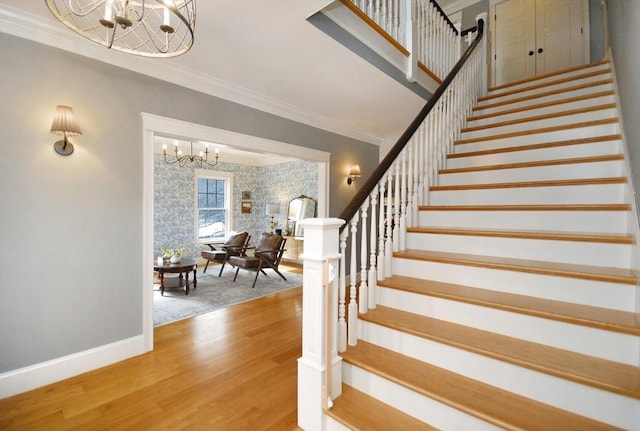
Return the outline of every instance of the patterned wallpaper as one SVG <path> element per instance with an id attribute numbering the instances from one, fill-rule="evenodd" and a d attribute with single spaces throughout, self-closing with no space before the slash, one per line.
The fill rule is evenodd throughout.
<path id="1" fill-rule="evenodd" d="M 233 173 L 233 212 L 232 230 L 248 230 L 252 236 L 251 244 L 255 244 L 261 232 L 269 231 L 270 216 L 265 213 L 267 203 L 281 204 L 281 213 L 274 218 L 277 223 L 276 228 L 284 228 L 288 204 L 291 199 L 303 194 L 317 199 L 319 166 L 317 162 L 296 161 L 275 165 L 260 167 L 220 162 L 216 167 L 207 167 L 208 169 Z M 157 256 L 162 248 L 189 247 L 189 256 L 198 257 L 201 250 L 208 248 L 195 242 L 195 166 L 190 164 L 183 167 L 165 164 L 161 155 L 154 155 L 154 255 Z M 241 214 L 242 191 L 251 192 L 252 214 Z"/>

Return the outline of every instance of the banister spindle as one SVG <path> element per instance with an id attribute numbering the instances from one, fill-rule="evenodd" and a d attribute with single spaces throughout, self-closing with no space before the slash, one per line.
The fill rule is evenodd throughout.
<path id="1" fill-rule="evenodd" d="M 393 186 L 392 179 L 393 178 L 392 171 L 393 167 L 391 167 L 387 174 L 387 194 L 386 198 L 387 202 L 386 225 L 385 238 L 385 274 L 390 275 L 391 273 L 391 262 L 393 247 L 393 226 L 394 222 L 393 217 L 393 202 L 394 198 L 392 186 Z"/>
<path id="2" fill-rule="evenodd" d="M 357 343 L 358 308 L 356 299 L 357 263 L 356 265 L 357 251 L 357 226 L 359 219 L 358 211 L 350 221 L 351 229 L 350 265 L 349 279 L 350 277 L 350 300 L 348 308 L 348 342 L 350 346 L 355 346 Z"/>
<path id="3" fill-rule="evenodd" d="M 407 220 L 406 218 L 408 198 L 407 193 L 407 168 L 406 170 L 407 163 L 406 159 L 407 155 L 407 151 L 406 147 L 401 156 L 400 173 L 400 207 L 399 209 L 400 213 L 399 242 L 398 241 L 399 250 L 406 250 L 405 242 L 407 226 Z"/>
<path id="4" fill-rule="evenodd" d="M 378 190 L 378 185 L 375 185 L 370 197 L 371 197 L 371 208 L 370 231 L 369 258 L 368 289 L 368 308 L 376 308 L 377 296 L 377 278 L 376 257 L 377 235 L 377 224 L 376 220 L 377 214 Z"/>
<path id="5" fill-rule="evenodd" d="M 339 239 L 340 239 L 339 248 L 341 253 L 340 260 L 339 289 L 338 324 L 338 351 L 342 352 L 346 351 L 347 345 L 347 325 L 345 317 L 346 309 L 346 244 L 349 233 L 349 229 L 345 228 L 341 233 Z"/>
<path id="6" fill-rule="evenodd" d="M 398 162 L 394 163 L 394 201 L 392 218 L 393 218 L 392 242 L 393 248 L 393 252 L 399 251 L 400 214 L 400 209 L 401 205 L 400 200 L 400 167 Z"/>
<path id="7" fill-rule="evenodd" d="M 363 314 L 367 312 L 368 308 L 368 289 L 367 278 L 368 274 L 367 270 L 368 254 L 367 220 L 369 205 L 369 198 L 367 198 L 361 207 L 360 239 L 361 249 L 360 257 L 361 269 L 358 304 L 359 304 L 359 312 Z"/>
<path id="8" fill-rule="evenodd" d="M 385 195 L 386 177 L 383 176 L 379 183 L 379 215 L 378 242 L 377 273 L 377 280 L 383 280 L 386 278 L 385 267 L 385 217 Z"/>

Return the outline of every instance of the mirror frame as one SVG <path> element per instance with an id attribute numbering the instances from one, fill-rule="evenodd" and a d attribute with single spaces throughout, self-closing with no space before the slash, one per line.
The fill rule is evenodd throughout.
<path id="1" fill-rule="evenodd" d="M 289 201 L 287 215 L 287 223 L 285 229 L 284 235 L 288 235 L 296 237 L 303 237 L 304 229 L 298 225 L 299 221 L 306 218 L 313 218 L 317 217 L 317 200 L 305 195 L 301 195 Z M 299 208 L 296 208 L 296 203 L 300 201 Z"/>

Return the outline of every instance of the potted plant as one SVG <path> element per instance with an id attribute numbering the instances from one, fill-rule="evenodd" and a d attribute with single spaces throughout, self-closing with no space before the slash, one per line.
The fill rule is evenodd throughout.
<path id="1" fill-rule="evenodd" d="M 188 252 L 188 248 L 184 246 L 176 249 L 162 248 L 161 252 L 164 259 L 169 259 L 171 263 L 179 263 L 182 255 Z"/>

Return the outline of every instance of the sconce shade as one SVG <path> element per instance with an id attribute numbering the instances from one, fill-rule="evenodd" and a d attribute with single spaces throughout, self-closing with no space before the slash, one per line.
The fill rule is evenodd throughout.
<path id="1" fill-rule="evenodd" d="M 50 130 L 52 133 L 64 136 L 75 136 L 83 134 L 79 125 L 75 119 L 73 111 L 71 107 L 62 105 L 58 105 L 56 108 L 56 112 Z"/>
<path id="2" fill-rule="evenodd" d="M 356 164 L 351 167 L 349 175 L 351 177 L 360 178 L 361 176 L 361 170 L 359 164 Z"/>
<path id="3" fill-rule="evenodd" d="M 56 142 L 55 141 L 54 148 L 58 154 L 66 156 L 72 154 L 74 150 L 72 143 L 68 139 L 69 136 L 74 136 L 81 135 L 82 132 L 75 118 L 71 107 L 62 105 L 57 105 L 55 114 L 50 131 L 51 133 L 63 136 L 63 139 Z"/>
<path id="4" fill-rule="evenodd" d="M 271 216 L 276 215 L 280 213 L 280 205 L 278 204 L 267 204 L 266 207 L 266 215 L 270 215 Z"/>
<path id="5" fill-rule="evenodd" d="M 355 164 L 351 166 L 349 174 L 347 181 L 348 185 L 349 185 L 358 178 L 362 177 L 361 170 L 359 164 Z"/>

